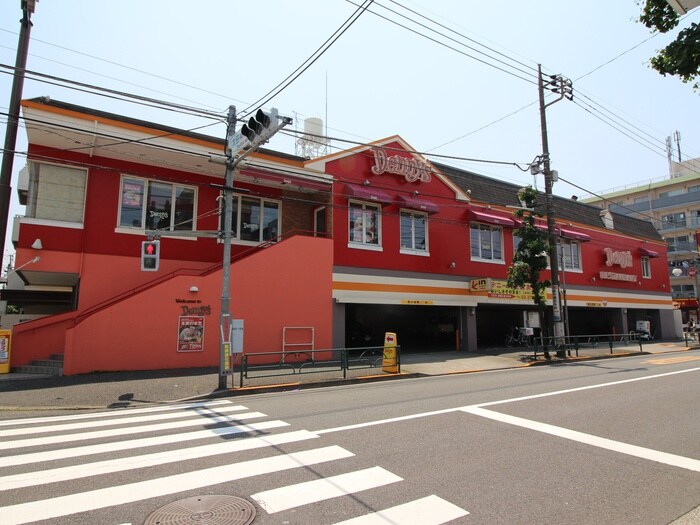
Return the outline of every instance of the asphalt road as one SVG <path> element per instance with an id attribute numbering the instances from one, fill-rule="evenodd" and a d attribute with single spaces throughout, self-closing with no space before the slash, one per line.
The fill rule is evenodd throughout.
<path id="1" fill-rule="evenodd" d="M 284 392 L 217 400 L 203 406 L 164 405 L 142 412 L 130 409 L 104 415 L 100 412 L 0 421 L 0 523 L 105 524 L 139 524 L 163 505 L 193 496 L 220 495 L 236 496 L 252 504 L 256 512 L 255 524 L 334 524 L 354 519 L 350 523 L 444 524 L 670 524 L 700 505 L 700 420 L 697 409 L 700 398 L 700 350 L 677 354 L 651 355 L 461 375 L 442 376 Z M 378 518 L 377 512 L 385 512 L 383 521 L 358 521 Z"/>

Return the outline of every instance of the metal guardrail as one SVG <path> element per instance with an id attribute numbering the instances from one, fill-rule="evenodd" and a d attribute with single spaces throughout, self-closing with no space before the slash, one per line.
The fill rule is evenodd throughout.
<path id="1" fill-rule="evenodd" d="M 253 379 L 304 374 L 336 373 L 345 379 L 349 370 L 382 368 L 385 357 L 384 346 L 351 348 L 302 350 L 296 351 L 251 353 L 242 355 L 239 373 L 239 386 L 243 388 L 245 379 Z M 400 345 L 396 345 L 396 371 L 400 373 Z"/>
<path id="2" fill-rule="evenodd" d="M 600 334 L 580 335 L 557 338 L 553 337 L 541 337 L 536 339 L 533 349 L 535 358 L 538 353 L 544 354 L 546 352 L 554 353 L 559 350 L 565 351 L 569 357 L 574 350 L 576 357 L 580 357 L 580 352 L 590 349 L 598 349 L 607 347 L 612 355 L 615 348 L 629 347 L 630 345 L 639 346 L 639 352 L 643 351 L 643 342 L 651 340 L 648 334 L 641 332 L 632 331 L 624 334 Z"/>

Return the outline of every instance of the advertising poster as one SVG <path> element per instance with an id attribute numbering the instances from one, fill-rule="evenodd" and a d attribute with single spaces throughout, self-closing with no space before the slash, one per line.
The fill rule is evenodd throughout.
<path id="1" fill-rule="evenodd" d="M 178 326 L 178 352 L 194 352 L 203 351 L 204 317 L 200 316 L 180 316 Z"/>

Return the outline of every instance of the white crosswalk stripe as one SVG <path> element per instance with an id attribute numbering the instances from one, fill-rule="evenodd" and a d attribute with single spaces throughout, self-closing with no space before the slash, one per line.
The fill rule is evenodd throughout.
<path id="1" fill-rule="evenodd" d="M 368 469 L 284 487 L 255 494 L 251 496 L 264 509 L 269 513 L 274 513 L 311 503 L 362 491 L 401 481 L 403 479 L 379 467 Z"/>
<path id="2" fill-rule="evenodd" d="M 312 466 L 337 462 L 342 470 L 356 454 L 337 445 L 318 443 L 321 433 L 287 429 L 288 423 L 277 420 L 261 420 L 268 416 L 228 401 L 212 401 L 109 411 L 65 416 L 0 421 L 0 525 L 18 525 L 47 520 L 70 524 L 77 513 L 87 513 L 104 516 L 111 508 L 253 478 L 249 496 L 267 513 L 301 512 L 300 507 L 314 503 L 321 504 L 404 481 L 401 477 L 377 465 L 323 477 L 321 468 Z M 436 496 L 432 496 L 355 518 L 346 522 L 361 525 L 423 523 L 427 525 L 441 525 L 469 513 Z M 290 479 L 308 479 L 279 487 L 280 472 L 297 472 Z M 409 517 L 425 515 L 431 519 L 410 521 Z M 136 523 L 146 517 L 130 516 Z M 128 522 L 115 518 L 114 523 Z"/>
<path id="3" fill-rule="evenodd" d="M 469 514 L 467 511 L 434 495 L 384 510 L 336 523 L 335 525 L 413 525 L 417 524 L 426 525 L 440 525 Z"/>

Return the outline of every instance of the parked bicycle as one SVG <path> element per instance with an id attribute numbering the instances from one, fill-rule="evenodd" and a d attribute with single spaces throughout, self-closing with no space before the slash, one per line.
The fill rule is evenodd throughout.
<path id="1" fill-rule="evenodd" d="M 530 337 L 532 336 L 525 335 L 525 333 L 517 327 L 515 327 L 506 335 L 504 343 L 506 347 L 520 346 L 529 347 L 530 345 Z"/>

